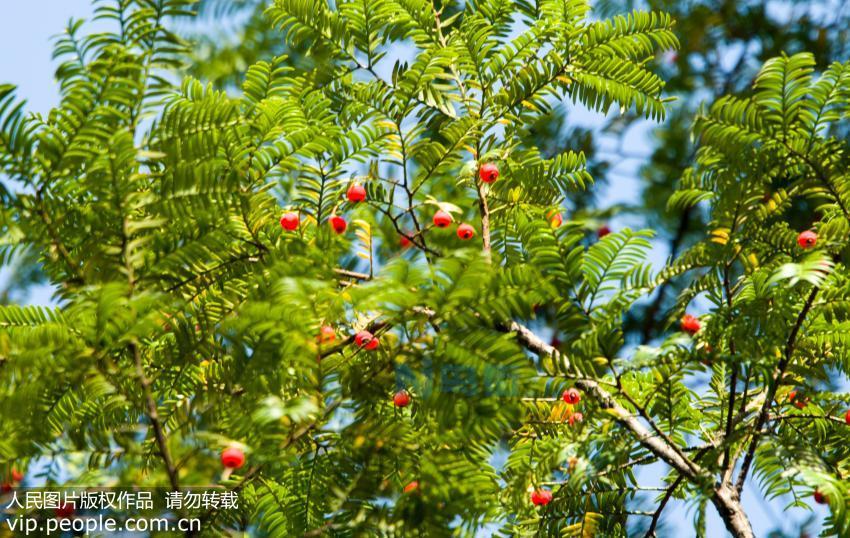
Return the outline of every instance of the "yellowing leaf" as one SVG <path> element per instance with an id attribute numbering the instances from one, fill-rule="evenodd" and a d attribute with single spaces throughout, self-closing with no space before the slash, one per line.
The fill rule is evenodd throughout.
<path id="1" fill-rule="evenodd" d="M 716 243 L 723 244 L 727 244 L 729 239 L 729 228 L 718 228 L 710 232 L 711 241 Z"/>

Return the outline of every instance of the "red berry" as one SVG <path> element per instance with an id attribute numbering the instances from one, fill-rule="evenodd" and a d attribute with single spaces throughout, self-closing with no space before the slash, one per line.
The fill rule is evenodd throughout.
<path id="1" fill-rule="evenodd" d="M 329 221 L 332 227 L 337 234 L 341 234 L 344 233 L 347 227 L 347 224 L 344 218 L 334 215 L 330 217 Z"/>
<path id="2" fill-rule="evenodd" d="M 347 197 L 349 201 L 355 203 L 360 202 L 365 200 L 367 195 L 365 188 L 359 183 L 353 183 L 347 191 Z"/>
<path id="3" fill-rule="evenodd" d="M 579 412 L 577 412 L 570 415 L 568 421 L 570 426 L 572 426 L 576 423 L 579 423 L 583 421 L 583 414 Z"/>
<path id="4" fill-rule="evenodd" d="M 496 181 L 499 177 L 500 173 L 498 168 L 495 164 L 491 163 L 486 163 L 480 166 L 479 172 L 479 176 L 480 180 L 486 183 L 492 183 Z"/>
<path id="5" fill-rule="evenodd" d="M 438 210 L 435 214 L 433 218 L 433 222 L 436 227 L 440 228 L 444 228 L 449 226 L 452 222 L 452 218 L 450 214 L 442 210 Z"/>
<path id="6" fill-rule="evenodd" d="M 821 504 L 827 504 L 827 500 L 824 494 L 820 492 L 820 491 L 816 489 L 813 494 L 814 499 L 816 503 Z"/>
<path id="7" fill-rule="evenodd" d="M 581 398 L 580 393 L 576 388 L 571 388 L 564 391 L 562 395 L 562 400 L 566 403 L 574 405 L 579 403 Z"/>
<path id="8" fill-rule="evenodd" d="M 404 494 L 405 493 L 409 493 L 418 489 L 419 485 L 418 481 L 412 481 L 406 485 L 403 489 Z"/>
<path id="9" fill-rule="evenodd" d="M 473 227 L 468 224 L 464 223 L 459 225 L 457 229 L 457 235 L 460 239 L 465 240 L 469 240 L 475 236 L 475 231 Z"/>
<path id="10" fill-rule="evenodd" d="M 393 398 L 393 402 L 396 407 L 403 408 L 410 404 L 411 398 L 409 394 L 406 390 L 400 390 L 395 393 Z"/>
<path id="11" fill-rule="evenodd" d="M 62 505 L 55 509 L 55 514 L 57 518 L 69 518 L 74 515 L 75 511 L 74 505 L 70 503 L 63 503 Z"/>
<path id="12" fill-rule="evenodd" d="M 243 451 L 235 447 L 229 447 L 222 451 L 220 459 L 223 466 L 230 469 L 237 469 L 243 466 L 245 462 L 245 456 Z"/>
<path id="13" fill-rule="evenodd" d="M 600 239 L 610 234 L 612 230 L 606 225 L 602 225 L 597 231 L 597 237 Z"/>
<path id="14" fill-rule="evenodd" d="M 561 226 L 563 222 L 562 214 L 552 211 L 547 216 L 549 221 L 552 228 L 557 228 Z"/>
<path id="15" fill-rule="evenodd" d="M 803 395 L 796 390 L 792 390 L 788 396 L 789 402 L 799 409 L 803 409 L 808 403 L 808 398 Z"/>
<path id="16" fill-rule="evenodd" d="M 406 232 L 400 235 L 400 244 L 402 248 L 409 248 L 412 243 L 410 238 L 409 238 L 407 233 Z"/>
<path id="17" fill-rule="evenodd" d="M 845 414 L 845 420 L 846 424 L 850 425 L 850 410 L 848 410 Z"/>
<path id="18" fill-rule="evenodd" d="M 359 332 L 355 335 L 355 344 L 359 347 L 370 351 L 375 349 L 379 346 L 379 342 L 378 338 L 368 331 L 364 330 Z"/>
<path id="19" fill-rule="evenodd" d="M 280 218 L 280 223 L 283 228 L 288 231 L 292 231 L 298 228 L 300 221 L 298 214 L 293 212 L 287 212 Z"/>
<path id="20" fill-rule="evenodd" d="M 7 493 L 11 492 L 13 488 L 12 484 L 7 483 L 4 483 L 0 484 L 0 493 Z"/>
<path id="21" fill-rule="evenodd" d="M 539 506 L 543 506 L 548 505 L 552 500 L 553 496 L 550 490 L 540 488 L 536 490 L 531 493 L 531 501 L 534 505 Z"/>
<path id="22" fill-rule="evenodd" d="M 682 331 L 683 331 L 693 336 L 700 330 L 701 326 L 699 319 L 689 314 L 685 314 L 682 318 L 680 323 Z"/>
<path id="23" fill-rule="evenodd" d="M 365 343 L 374 336 L 369 332 L 364 330 L 365 331 L 359 331 L 355 336 L 354 343 L 359 347 L 364 347 Z"/>
<path id="24" fill-rule="evenodd" d="M 333 342 L 336 336 L 333 327 L 327 325 L 323 325 L 320 329 L 320 333 L 318 339 L 320 343 L 326 343 Z"/>
<path id="25" fill-rule="evenodd" d="M 24 477 L 23 473 L 17 469 L 13 468 L 11 472 L 12 481 L 17 483 L 22 481 Z"/>
<path id="26" fill-rule="evenodd" d="M 800 233 L 797 238 L 797 243 L 801 248 L 806 249 L 812 248 L 816 245 L 818 237 L 816 233 L 810 230 L 808 230 Z"/>

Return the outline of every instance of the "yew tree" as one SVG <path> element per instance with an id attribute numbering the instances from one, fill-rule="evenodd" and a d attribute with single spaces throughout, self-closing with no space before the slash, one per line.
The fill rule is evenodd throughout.
<path id="1" fill-rule="evenodd" d="M 604 114 L 630 113 L 661 121 L 668 101 L 651 59 L 678 46 L 674 21 L 664 13 L 637 12 L 598 19 L 584 0 L 277 0 L 266 3 L 263 33 L 286 42 L 300 57 L 271 56 L 249 66 L 233 91 L 217 90 L 202 79 L 181 76 L 191 55 L 174 28 L 192 14 L 189 0 L 104 0 L 95 3 L 100 33 L 75 20 L 56 42 L 61 103 L 46 116 L 29 114 L 10 86 L 0 86 L 0 166 L 2 170 L 2 262 L 34 261 L 56 291 L 53 306 L 0 305 L 0 477 L 77 485 L 161 486 L 173 489 L 219 484 L 241 494 L 239 510 L 204 512 L 204 536 L 242 530 L 265 536 L 653 536 L 664 527 L 663 511 L 673 497 L 695 507 L 694 532 L 704 536 L 707 511 L 715 510 L 732 536 L 754 536 L 740 496 L 745 487 L 764 497 L 784 496 L 802 510 L 814 499 L 830 505 L 825 534 L 849 535 L 850 394 L 839 392 L 850 367 L 850 274 L 846 266 L 850 228 L 850 64 L 818 65 L 810 54 L 774 57 L 763 66 L 752 89 L 708 104 L 692 122 L 697 151 L 668 206 L 700 212 L 708 224 L 701 240 L 659 269 L 648 261 L 653 230 L 609 229 L 603 221 L 566 214 L 566 202 L 594 185 L 581 151 L 539 149 L 533 132 L 540 118 L 565 99 Z M 671 279 L 687 283 L 650 344 L 636 347 L 625 338 L 624 319 Z M 653 473 L 663 473 L 662 488 L 644 486 Z M 805 215 L 806 228 L 792 228 L 789 215 Z"/>

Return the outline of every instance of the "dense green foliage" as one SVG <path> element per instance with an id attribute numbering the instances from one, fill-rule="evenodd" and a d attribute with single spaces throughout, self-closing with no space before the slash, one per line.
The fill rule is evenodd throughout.
<path id="1" fill-rule="evenodd" d="M 258 34 L 286 44 L 299 59 L 263 55 L 240 76 L 240 92 L 208 85 L 201 67 L 177 86 L 171 82 L 192 55 L 166 22 L 191 14 L 186 0 L 99 1 L 97 15 L 111 24 L 111 32 L 89 35 L 75 22 L 57 43 L 62 101 L 46 118 L 27 115 L 10 87 L 0 87 L 3 261 L 35 260 L 56 290 L 56 308 L 0 305 L 0 464 L 24 468 L 47 460 L 46 479 L 59 481 L 58 463 L 71 464 L 70 484 L 166 485 L 174 489 L 220 482 L 242 493 L 241 511 L 207 513 L 204 533 L 249 528 L 264 535 L 444 536 L 489 532 L 503 535 L 612 536 L 652 532 L 670 496 L 696 505 L 695 527 L 702 536 L 709 503 L 736 536 L 752 536 L 738 498 L 746 484 L 768 497 L 793 492 L 796 505 L 817 487 L 831 503 L 826 533 L 848 535 L 846 395 L 816 389 L 850 367 L 847 253 L 850 200 L 846 129 L 850 108 L 850 63 L 819 67 L 809 53 L 774 57 L 763 66 L 747 96 L 724 97 L 700 113 L 692 128 L 699 147 L 668 206 L 704 210 L 707 233 L 659 272 L 646 261 L 653 232 L 624 229 L 597 239 L 598 219 L 569 218 L 556 227 L 550 219 L 593 185 L 583 152 L 539 147 L 539 127 L 565 97 L 596 111 L 663 120 L 667 103 L 653 55 L 679 47 L 672 18 L 662 12 L 637 12 L 596 20 L 582 0 L 482 0 L 440 7 L 424 0 L 275 0 L 250 22 Z M 627 321 L 639 301 L 674 279 L 686 284 L 653 346 L 626 347 Z M 429 224 L 439 208 L 476 228 L 470 242 Z M 637 479 L 642 465 L 666 464 L 668 486 L 649 497 Z M 222 478 L 218 453 L 235 444 L 247 451 L 248 465 Z M 692 302 L 703 305 L 702 330 L 689 337 L 674 325 Z M 796 244 L 800 214 L 819 235 L 815 248 L 803 250 Z M 371 330 L 381 343 L 373 352 L 354 345 L 355 332 Z M 502 176 L 491 185 L 477 180 L 483 163 L 497 164 Z M 555 497 L 546 507 L 532 506 L 528 493 L 545 486 Z M 277 221 L 286 210 L 301 215 L 297 231 L 284 231 Z M 354 204 L 344 194 L 356 182 L 367 187 L 367 201 Z M 393 407 L 392 395 L 401 388 L 413 395 L 410 407 Z M 582 401 L 572 406 L 559 398 L 568 386 L 581 389 Z M 338 236 L 327 221 L 342 215 L 351 227 Z M 325 325 L 335 329 L 335 341 L 317 339 Z"/>

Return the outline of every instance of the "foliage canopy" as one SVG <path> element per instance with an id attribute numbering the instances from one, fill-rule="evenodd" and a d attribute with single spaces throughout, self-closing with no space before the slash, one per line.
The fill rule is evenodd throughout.
<path id="1" fill-rule="evenodd" d="M 276 55 L 250 65 L 237 92 L 227 92 L 190 75 L 176 86 L 171 77 L 190 57 L 186 44 L 165 22 L 191 14 L 188 0 L 108 0 L 97 3 L 96 17 L 111 22 L 111 31 L 86 36 L 74 21 L 56 44 L 62 100 L 46 117 L 26 114 L 12 87 L 0 86 L 0 164 L 3 173 L 2 260 L 35 259 L 56 289 L 57 307 L 0 305 L 0 461 L 9 468 L 47 459 L 46 479 L 60 480 L 58 462 L 74 464 L 70 483 L 189 486 L 219 481 L 218 452 L 235 443 L 248 453 L 248 465 L 220 481 L 244 495 L 240 512 L 205 514 L 205 534 L 254 525 L 269 536 L 334 535 L 472 535 L 484 529 L 504 535 L 616 536 L 653 531 L 669 498 L 687 498 L 697 506 L 696 531 L 704 535 L 706 506 L 712 503 L 734 536 L 753 536 L 738 497 L 752 470 L 764 495 L 824 493 L 832 511 L 825 532 L 848 535 L 847 427 L 842 416 L 850 395 L 814 389 L 850 367 L 847 253 L 850 212 L 847 141 L 840 133 L 850 114 L 850 64 L 834 63 L 819 72 L 812 54 L 780 55 L 763 65 L 749 94 L 723 97 L 699 113 L 692 129 L 700 147 L 669 204 L 672 208 L 704 207 L 708 233 L 658 272 L 646 261 L 653 232 L 623 229 L 597 239 L 598 220 L 567 219 L 558 227 L 551 222 L 566 200 L 593 184 L 582 151 L 542 151 L 532 131 L 565 97 L 596 111 L 665 118 L 664 80 L 652 70 L 654 54 L 678 47 L 669 14 L 639 11 L 596 20 L 582 0 L 484 0 L 438 5 L 422 0 L 274 0 L 265 10 L 265 25 L 309 62 Z M 680 276 L 688 281 L 668 315 L 667 332 L 651 345 L 627 346 L 623 321 L 655 289 Z M 468 243 L 428 224 L 438 208 L 475 227 L 478 236 Z M 667 485 L 650 500 L 638 480 L 640 466 L 665 463 Z M 819 237 L 815 248 L 801 251 L 787 214 L 803 211 Z M 694 337 L 672 326 L 695 300 L 709 306 Z M 482 163 L 497 163 L 502 176 L 492 185 L 477 180 Z M 353 336 L 362 329 L 381 341 L 375 352 L 357 348 Z M 551 488 L 554 501 L 539 509 L 529 502 L 530 490 Z M 283 211 L 298 212 L 302 225 L 293 233 L 277 225 Z M 367 202 L 351 203 L 344 195 L 355 182 L 366 186 Z M 346 217 L 350 232 L 338 236 L 327 222 L 333 214 Z M 401 388 L 413 394 L 410 407 L 394 408 L 391 395 Z M 581 389 L 581 403 L 565 404 L 559 397 L 569 386 Z M 789 405 L 789 391 L 806 392 L 805 406 Z M 334 342 L 316 339 L 324 325 L 336 331 Z"/>

